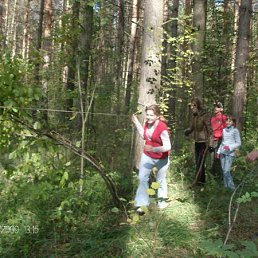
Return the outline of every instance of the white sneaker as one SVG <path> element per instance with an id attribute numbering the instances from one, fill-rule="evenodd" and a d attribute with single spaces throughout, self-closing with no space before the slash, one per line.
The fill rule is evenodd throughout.
<path id="1" fill-rule="evenodd" d="M 159 209 L 164 209 L 168 207 L 169 205 L 169 203 L 164 201 L 163 202 L 159 202 L 158 205 Z"/>
<path id="2" fill-rule="evenodd" d="M 143 216 L 145 213 L 146 212 L 142 210 L 140 206 L 139 209 L 138 207 L 136 211 L 139 216 Z"/>

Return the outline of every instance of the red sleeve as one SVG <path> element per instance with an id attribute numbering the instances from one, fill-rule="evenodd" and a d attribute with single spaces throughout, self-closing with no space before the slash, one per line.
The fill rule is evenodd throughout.
<path id="1" fill-rule="evenodd" d="M 227 127 L 226 126 L 226 124 L 227 116 L 223 114 L 222 116 L 222 120 L 223 128 Z"/>

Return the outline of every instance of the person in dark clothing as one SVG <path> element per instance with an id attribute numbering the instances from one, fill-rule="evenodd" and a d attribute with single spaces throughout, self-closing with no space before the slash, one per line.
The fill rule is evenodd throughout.
<path id="1" fill-rule="evenodd" d="M 213 140 L 212 137 L 213 134 L 210 121 L 210 117 L 205 109 L 203 108 L 201 100 L 197 97 L 193 97 L 188 105 L 192 113 L 190 125 L 184 132 L 186 136 L 191 136 L 195 143 L 195 153 L 196 175 L 196 182 L 201 184 L 205 183 L 205 159 L 208 148 L 212 143 Z"/>

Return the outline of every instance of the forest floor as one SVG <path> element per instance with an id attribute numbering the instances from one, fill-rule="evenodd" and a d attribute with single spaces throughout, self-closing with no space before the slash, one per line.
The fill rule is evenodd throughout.
<path id="1" fill-rule="evenodd" d="M 91 243 L 88 250 L 85 255 L 88 257 L 173 257 L 219 257 L 217 247 L 225 241 L 229 226 L 229 209 L 232 192 L 224 189 L 222 179 L 216 179 L 208 178 L 207 183 L 202 187 L 196 186 L 189 188 L 183 178 L 176 179 L 173 176 L 168 178 L 169 201 L 169 205 L 166 209 L 161 211 L 157 209 L 155 205 L 151 205 L 147 213 L 134 223 L 126 223 L 126 220 L 118 221 L 113 220 L 114 225 L 107 225 L 99 228 L 95 235 L 91 235 Z M 236 202 L 233 198 L 231 214 L 231 220 L 236 213 L 236 220 L 227 240 L 227 244 L 233 244 L 235 247 L 229 246 L 230 250 L 239 250 L 244 249 L 240 241 L 253 241 L 257 247 L 258 243 L 258 208 L 257 198 L 240 205 L 238 210 L 236 210 Z M 248 190 L 252 189 L 257 189 L 257 185 L 252 181 L 246 186 Z M 205 255 L 206 251 L 213 248 L 214 255 Z M 234 257 L 244 257 L 246 256 L 231 256 Z M 253 255 L 247 257 L 258 257 Z"/>
<path id="2" fill-rule="evenodd" d="M 34 201 L 40 188 L 32 185 L 32 190 L 28 191 L 25 195 L 17 194 L 17 208 L 13 207 L 14 202 L 8 202 L 0 197 L 0 203 L 6 204 L 6 211 L 1 215 L 10 214 L 11 208 L 17 212 L 13 215 L 9 215 L 11 221 L 25 220 L 28 215 L 27 211 L 33 207 L 36 213 L 36 207 L 41 216 L 37 234 L 30 232 L 11 234 L 2 234 L 0 240 L 0 257 L 31 257 L 68 258 L 72 257 L 85 258 L 110 258 L 159 258 L 193 258 L 214 257 L 247 258 L 258 257 L 257 247 L 258 243 L 258 162 L 250 167 L 244 160 L 234 167 L 233 175 L 236 186 L 243 182 L 243 178 L 247 178 L 242 188 L 238 188 L 231 203 L 232 192 L 224 188 L 222 178 L 214 178 L 207 168 L 207 179 L 205 185 L 189 187 L 194 173 L 194 166 L 187 161 L 184 168 L 181 161 L 177 164 L 175 159 L 167 176 L 169 199 L 169 206 L 163 210 L 158 210 L 156 205 L 152 203 L 144 216 L 137 216 L 131 201 L 122 199 L 127 209 L 118 209 L 111 203 L 109 193 L 104 184 L 98 176 L 92 177 L 92 189 L 85 187 L 85 192 L 88 196 L 86 209 L 82 211 L 75 201 L 81 203 L 87 197 L 72 195 L 71 203 L 75 208 L 63 211 L 59 217 L 54 212 L 54 221 L 50 215 L 51 202 L 58 202 L 55 197 L 67 196 L 67 188 L 59 189 L 56 196 L 48 195 L 42 202 L 41 205 Z M 128 199 L 133 197 L 136 189 L 127 190 L 121 182 L 121 187 Z M 135 189 L 138 184 L 136 174 L 134 174 L 131 184 Z M 231 221 L 235 218 L 232 229 L 229 234 L 229 207 Z M 226 245 L 222 249 L 221 247 L 227 237 Z M 98 188 L 96 182 L 102 183 Z M 237 200 L 242 200 L 239 206 Z M 122 180 L 126 183 L 130 180 Z M 23 192 L 27 191 L 24 187 Z"/>

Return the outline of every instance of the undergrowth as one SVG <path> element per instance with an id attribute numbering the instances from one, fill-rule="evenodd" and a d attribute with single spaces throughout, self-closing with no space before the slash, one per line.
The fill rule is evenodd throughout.
<path id="1" fill-rule="evenodd" d="M 153 204 L 149 207 L 149 211 L 143 216 L 129 222 L 127 218 L 136 213 L 130 204 L 132 193 L 128 193 L 129 197 L 123 196 L 123 202 L 128 204 L 127 214 L 124 209 L 115 209 L 110 201 L 110 196 L 101 179 L 96 173 L 88 171 L 83 182 L 71 173 L 69 164 L 64 168 L 56 162 L 54 169 L 50 163 L 44 165 L 46 169 L 41 168 L 41 178 L 30 179 L 30 171 L 20 176 L 18 167 L 12 167 L 12 173 L 8 166 L 1 169 L 1 194 L 0 198 L 1 210 L 1 236 L 0 253 L 1 257 L 176 257 L 257 257 L 258 221 L 257 197 L 258 187 L 258 170 L 254 172 L 246 181 L 240 195 L 236 194 L 232 204 L 232 215 L 236 211 L 237 203 L 240 203 L 236 220 L 225 244 L 225 240 L 229 227 L 229 211 L 232 192 L 224 189 L 222 179 L 214 177 L 207 165 L 207 182 L 203 187 L 197 186 L 190 187 L 194 172 L 194 165 L 188 153 L 173 157 L 168 177 L 169 205 L 165 210 L 161 211 Z M 257 169 L 256 164 L 248 164 L 240 157 L 236 162 L 233 173 L 236 184 L 240 184 L 245 176 L 253 169 Z M 29 159 L 31 171 L 35 165 L 38 170 L 41 155 L 35 151 L 38 158 L 33 160 Z M 122 182 L 118 173 L 114 172 L 112 177 L 118 181 Z M 83 184 L 83 193 L 78 192 L 79 184 Z M 132 184 L 137 185 L 136 174 Z M 4 226 L 17 226 L 10 228 L 4 228 Z"/>

